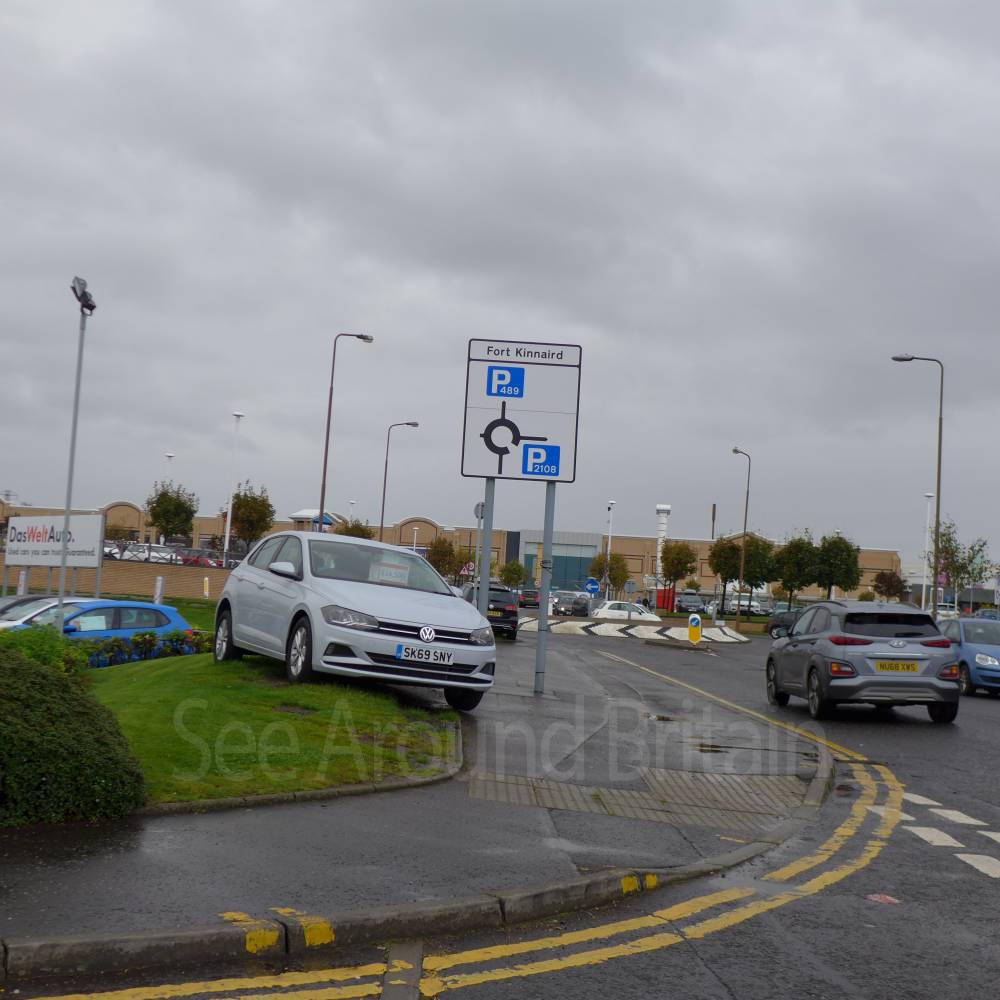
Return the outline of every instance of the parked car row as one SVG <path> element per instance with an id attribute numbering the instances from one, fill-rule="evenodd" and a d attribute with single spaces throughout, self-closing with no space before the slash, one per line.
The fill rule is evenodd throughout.
<path id="1" fill-rule="evenodd" d="M 104 557 L 124 561 L 146 562 L 218 568 L 223 565 L 222 555 L 216 551 L 182 546 L 135 542 L 124 542 L 107 540 L 104 544 Z"/>

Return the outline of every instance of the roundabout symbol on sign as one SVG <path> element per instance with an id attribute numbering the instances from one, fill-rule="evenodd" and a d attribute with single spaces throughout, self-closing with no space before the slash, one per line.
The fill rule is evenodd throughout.
<path id="1" fill-rule="evenodd" d="M 522 435 L 518 426 L 506 416 L 506 401 L 501 401 L 501 407 L 500 416 L 489 422 L 481 435 L 487 449 L 498 456 L 498 476 L 503 475 L 503 462 L 506 455 L 510 454 L 511 446 L 516 447 L 523 441 L 545 442 L 548 437 Z M 510 444 L 499 442 L 493 438 L 500 429 L 506 430 L 510 436 Z"/>

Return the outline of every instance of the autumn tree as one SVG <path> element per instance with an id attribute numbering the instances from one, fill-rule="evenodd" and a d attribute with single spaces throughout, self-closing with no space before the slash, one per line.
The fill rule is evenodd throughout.
<path id="1" fill-rule="evenodd" d="M 776 577 L 776 572 L 773 543 L 767 539 L 748 534 L 745 538 L 744 577 L 744 584 L 749 587 L 748 609 L 754 591 L 760 589 Z"/>
<path id="2" fill-rule="evenodd" d="M 248 549 L 260 538 L 268 532 L 274 523 L 275 509 L 269 498 L 266 488 L 262 486 L 258 489 L 254 488 L 248 479 L 238 486 L 232 498 L 231 534 L 246 544 Z"/>
<path id="3" fill-rule="evenodd" d="M 734 540 L 727 538 L 720 538 L 713 543 L 709 551 L 709 565 L 713 573 L 720 578 L 722 586 L 722 603 L 725 603 L 726 588 L 730 583 L 738 580 L 740 563 L 740 547 Z"/>
<path id="4" fill-rule="evenodd" d="M 438 536 L 428 546 L 425 555 L 426 560 L 444 577 L 451 577 L 455 574 L 458 555 L 451 541 L 443 536 Z"/>
<path id="5" fill-rule="evenodd" d="M 671 588 L 675 587 L 677 581 L 691 573 L 697 568 L 697 553 L 691 545 L 685 542 L 666 539 L 661 545 L 661 575 L 665 583 Z"/>
<path id="6" fill-rule="evenodd" d="M 887 600 L 901 600 L 910 592 L 907 584 L 899 574 L 891 570 L 882 570 L 875 575 L 872 588 L 875 594 Z"/>
<path id="7" fill-rule="evenodd" d="M 966 545 L 961 542 L 954 521 L 950 519 L 941 525 L 939 547 L 939 573 L 945 574 L 948 584 L 953 588 L 956 607 L 962 590 L 980 583 L 995 574 L 997 567 L 989 558 L 988 543 L 984 538 L 978 538 Z"/>
<path id="8" fill-rule="evenodd" d="M 352 518 L 338 523 L 334 530 L 334 534 L 367 539 L 374 539 L 377 531 L 369 525 L 367 521 L 363 522 L 356 518 Z"/>
<path id="9" fill-rule="evenodd" d="M 795 594 L 816 582 L 817 553 L 815 545 L 809 535 L 790 538 L 775 555 L 776 576 L 787 595 L 788 604 L 791 609 Z"/>
<path id="10" fill-rule="evenodd" d="M 503 584 L 512 589 L 517 589 L 527 580 L 528 576 L 526 567 L 517 560 L 510 560 L 501 567 L 499 571 L 499 578 Z"/>

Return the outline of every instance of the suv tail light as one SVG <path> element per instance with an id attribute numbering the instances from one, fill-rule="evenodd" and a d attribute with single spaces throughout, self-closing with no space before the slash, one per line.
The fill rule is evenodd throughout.
<path id="1" fill-rule="evenodd" d="M 851 636 L 841 635 L 832 635 L 828 637 L 831 643 L 838 646 L 852 646 L 871 645 L 873 640 Z"/>
<path id="2" fill-rule="evenodd" d="M 951 680 L 959 680 L 960 678 L 959 668 L 957 664 L 949 664 L 942 668 L 939 672 L 938 676 L 940 679 Z"/>
<path id="3" fill-rule="evenodd" d="M 511 605 L 507 605 L 505 606 L 505 610 L 509 612 L 516 612 L 517 610 L 517 606 L 512 604 Z"/>
<path id="4" fill-rule="evenodd" d="M 856 676 L 856 670 L 849 664 L 836 661 L 831 661 L 829 668 L 831 677 L 851 677 Z"/>
<path id="5" fill-rule="evenodd" d="M 924 641 L 920 645 L 927 647 L 942 648 L 951 648 L 951 641 L 948 639 L 943 637 Z"/>

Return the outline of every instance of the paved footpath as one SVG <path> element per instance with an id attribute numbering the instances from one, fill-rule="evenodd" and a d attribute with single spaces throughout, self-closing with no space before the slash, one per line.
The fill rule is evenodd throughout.
<path id="1" fill-rule="evenodd" d="M 276 906 L 312 913 L 341 912 L 394 904 L 443 901 L 479 893 L 539 886 L 614 867 L 662 868 L 683 865 L 765 836 L 801 804 L 818 763 L 817 747 L 754 723 L 715 704 L 619 665 L 609 652 L 641 647 L 667 664 L 676 653 L 632 641 L 566 637 L 551 640 L 546 695 L 533 696 L 534 637 L 501 646 L 497 686 L 466 724 L 466 768 L 457 779 L 429 787 L 334 800 L 200 814 L 139 818 L 111 826 L 0 833 L 0 938 L 133 932 L 209 926 L 231 911 L 267 917 Z M 436 691 L 423 697 L 444 706 Z"/>

